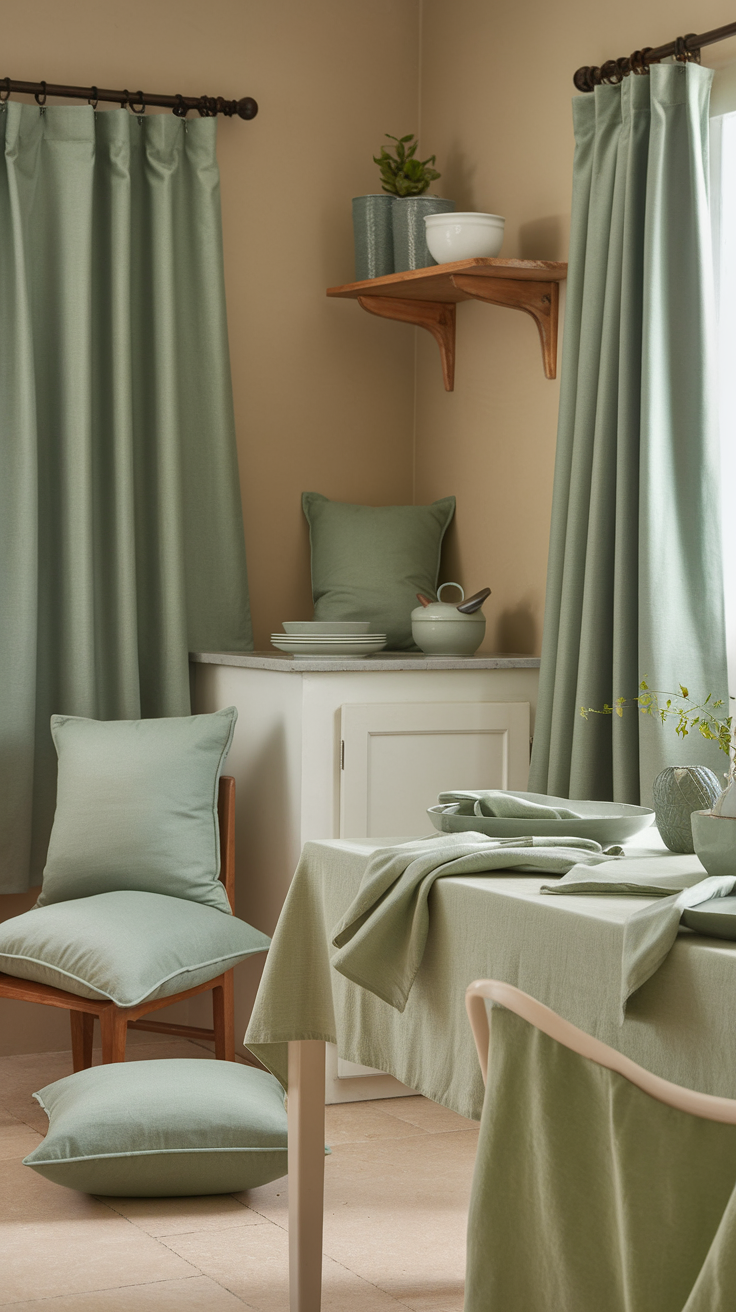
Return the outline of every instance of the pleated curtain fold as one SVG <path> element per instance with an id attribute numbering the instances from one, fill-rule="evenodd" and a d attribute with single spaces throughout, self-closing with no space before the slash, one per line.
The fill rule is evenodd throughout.
<path id="1" fill-rule="evenodd" d="M 694 732 L 681 741 L 671 729 L 629 710 L 622 716 L 581 718 L 580 709 L 636 696 L 641 678 L 653 688 L 676 691 L 682 682 L 698 697 L 728 698 L 721 556 L 713 294 L 708 189 L 708 106 L 712 71 L 691 64 L 653 65 L 649 76 L 634 76 L 573 100 L 576 146 L 565 332 L 540 687 L 529 788 L 558 795 L 647 803 L 655 775 L 668 764 L 706 764 L 722 773 L 726 758 Z"/>
<path id="2" fill-rule="evenodd" d="M 52 712 L 108 719 L 190 714 L 188 650 L 252 648 L 226 325 L 215 120 L 183 121 L 170 114 L 136 118 L 124 110 L 95 113 L 91 107 L 39 108 L 8 102 L 0 114 L 0 587 L 0 892 L 18 892 L 40 881 L 55 800 L 56 761 L 48 725 Z"/>

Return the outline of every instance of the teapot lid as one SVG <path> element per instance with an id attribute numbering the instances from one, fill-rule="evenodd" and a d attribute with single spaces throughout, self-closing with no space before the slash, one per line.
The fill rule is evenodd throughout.
<path id="1" fill-rule="evenodd" d="M 410 612 L 412 621 L 430 621 L 477 622 L 485 619 L 480 610 L 471 614 L 464 614 L 457 610 L 457 602 L 453 603 L 444 602 L 440 599 L 442 591 L 448 587 L 453 587 L 458 589 L 460 593 L 460 602 L 464 601 L 465 595 L 462 586 L 453 582 L 445 582 L 437 590 L 437 600 L 427 605 L 421 605 Z"/>

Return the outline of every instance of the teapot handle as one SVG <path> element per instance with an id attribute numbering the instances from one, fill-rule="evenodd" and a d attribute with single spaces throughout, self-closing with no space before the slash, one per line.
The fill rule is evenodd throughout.
<path id="1" fill-rule="evenodd" d="M 465 597 L 464 591 L 461 585 L 453 582 L 448 582 L 441 584 L 437 591 L 437 597 L 438 601 L 441 600 L 441 593 L 443 589 L 450 586 L 458 589 L 461 594 L 461 602 L 464 601 Z"/>

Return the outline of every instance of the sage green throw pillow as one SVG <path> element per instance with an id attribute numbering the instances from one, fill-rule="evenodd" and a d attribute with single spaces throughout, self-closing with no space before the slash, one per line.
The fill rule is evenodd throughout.
<path id="1" fill-rule="evenodd" d="M 145 1000 L 169 996 L 208 981 L 253 954 L 267 950 L 270 940 L 266 935 L 234 916 L 224 916 L 216 909 L 175 897 L 132 891 L 116 891 L 33 909 L 0 924 L 0 971 L 18 978 L 33 980 L 88 998 L 108 998 L 121 1007 L 131 1007 Z"/>
<path id="2" fill-rule="evenodd" d="M 160 1197 L 225 1193 L 255 1188 L 287 1174 L 287 1121 L 282 1087 L 272 1075 L 241 1064 L 204 1058 L 137 1061 L 93 1067 L 57 1081 L 34 1095 L 50 1119 L 45 1140 L 23 1162 L 56 1184 L 98 1195 Z"/>
<path id="3" fill-rule="evenodd" d="M 417 605 L 417 592 L 435 598 L 443 537 L 455 511 L 455 497 L 446 497 L 427 506 L 396 506 L 374 507 L 333 502 L 318 493 L 304 492 L 301 499 L 310 532 L 314 620 L 371 620 L 371 631 L 386 633 L 388 650 L 416 650 L 411 631 L 411 612 Z"/>
<path id="4" fill-rule="evenodd" d="M 219 777 L 232 740 L 237 711 L 233 706 L 212 714 L 127 721 L 103 721 L 59 715 L 51 717 L 51 729 L 58 756 L 58 778 L 56 810 L 38 907 L 117 890 L 139 890 L 195 901 L 229 913 L 231 908 L 219 877 L 220 861 L 217 804 Z"/>

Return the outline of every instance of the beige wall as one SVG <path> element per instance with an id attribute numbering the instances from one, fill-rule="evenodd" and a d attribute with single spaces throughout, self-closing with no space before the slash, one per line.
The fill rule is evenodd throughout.
<path id="1" fill-rule="evenodd" d="M 424 152 L 435 153 L 443 176 L 437 190 L 455 199 L 457 208 L 501 213 L 508 219 L 502 256 L 565 260 L 567 254 L 573 145 L 570 106 L 573 70 L 696 30 L 702 32 L 734 20 L 733 0 L 619 0 L 614 6 L 582 0 L 518 0 L 513 4 L 480 0 L 423 0 L 421 137 Z M 427 334 L 417 330 L 416 500 L 420 502 L 453 492 L 458 497 L 457 520 L 448 545 L 444 573 L 473 591 L 488 583 L 494 591 L 487 606 L 489 649 L 540 651 L 559 383 L 544 380 L 535 324 L 527 315 L 469 302 L 458 308 L 456 392 L 443 393 L 436 347 Z M 704 63 L 736 58 L 736 41 L 704 50 Z"/>

